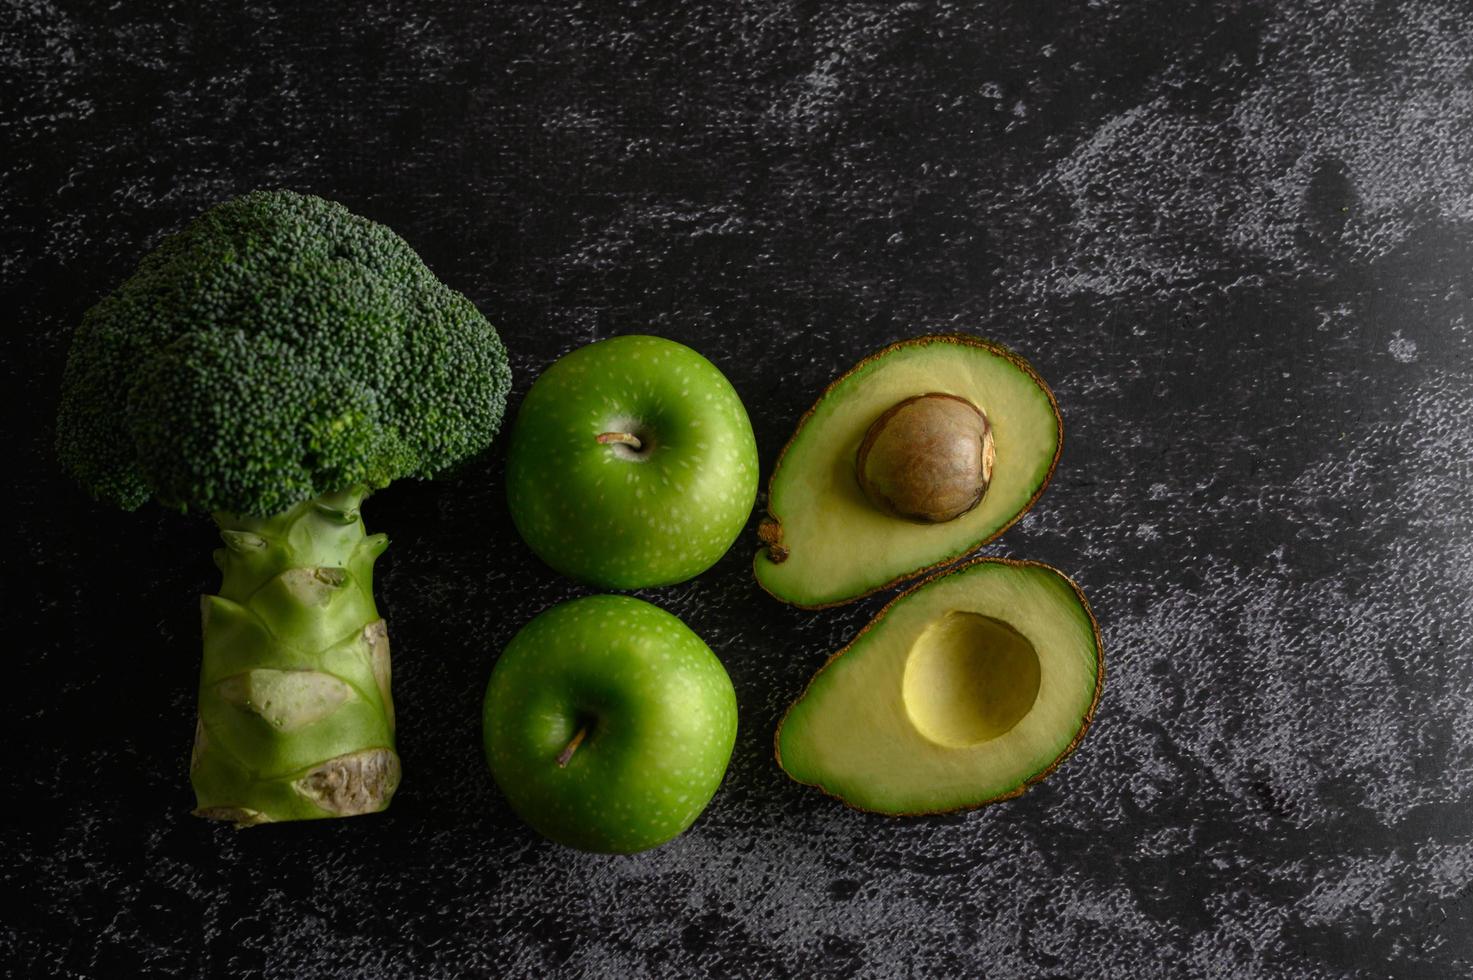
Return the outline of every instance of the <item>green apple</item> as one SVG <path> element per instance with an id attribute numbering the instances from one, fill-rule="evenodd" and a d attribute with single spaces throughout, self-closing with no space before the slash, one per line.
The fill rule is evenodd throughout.
<path id="1" fill-rule="evenodd" d="M 596 342 L 565 355 L 538 377 L 522 404 L 510 435 L 507 476 L 508 503 L 515 525 L 535 553 L 557 571 L 606 589 L 633 589 L 685 581 L 710 567 L 727 551 L 745 525 L 754 504 L 758 479 L 757 451 L 750 421 L 737 393 L 716 366 L 688 347 L 657 337 L 629 335 Z"/>
<path id="2" fill-rule="evenodd" d="M 496 664 L 486 690 L 483 713 L 484 748 L 491 772 L 515 811 L 537 831 L 557 843 L 592 852 L 630 853 L 658 846 L 685 831 L 704 810 L 720 784 L 731 755 L 737 727 L 736 699 L 729 677 L 711 649 L 677 617 L 633 597 L 603 595 L 572 600 L 543 611 L 517 633 Z"/>

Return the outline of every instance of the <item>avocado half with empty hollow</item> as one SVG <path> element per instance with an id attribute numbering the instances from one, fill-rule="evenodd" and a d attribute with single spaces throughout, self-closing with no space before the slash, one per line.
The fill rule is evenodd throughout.
<path id="1" fill-rule="evenodd" d="M 1026 361 L 998 345 L 963 335 L 935 335 L 899 342 L 866 358 L 830 385 L 801 421 L 782 453 L 769 483 L 768 515 L 758 529 L 764 545 L 753 561 L 760 586 L 777 598 L 807 609 L 845 603 L 947 563 L 990 541 L 1019 519 L 1038 498 L 1052 475 L 1062 446 L 1062 422 L 1052 392 Z"/>
<path id="2" fill-rule="evenodd" d="M 813 785 L 859 809 L 897 815 L 954 811 L 1014 797 L 1057 767 L 1082 739 L 1097 705 L 1103 682 L 1103 655 L 1098 626 L 1079 587 L 1057 570 L 1039 563 L 983 558 L 922 582 L 897 597 L 821 669 L 781 721 L 775 738 L 778 763 L 794 780 Z"/>

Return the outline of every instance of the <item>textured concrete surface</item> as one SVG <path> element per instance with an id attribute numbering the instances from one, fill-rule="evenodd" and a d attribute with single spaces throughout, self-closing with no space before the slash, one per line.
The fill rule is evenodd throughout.
<path id="1" fill-rule="evenodd" d="M 1473 447 L 1473 41 L 1463 3 L 772 3 L 359 5 L 342 17 L 305 5 L 117 4 L 8 0 L 0 6 L 0 269 L 7 478 L 15 494 L 4 561 L 8 678 L 0 691 L 8 764 L 0 957 L 17 975 L 528 976 L 1461 977 L 1473 973 L 1473 585 L 1467 491 Z M 616 332 L 651 331 L 695 345 L 726 371 L 751 410 L 766 467 L 819 387 L 869 349 L 926 329 L 971 330 L 1021 350 L 1055 386 L 1067 420 L 1058 480 L 1028 519 L 989 551 L 1050 561 L 1079 578 L 1103 623 L 1110 671 L 1096 727 L 1064 768 L 1022 799 L 965 816 L 898 822 L 851 812 L 783 777 L 770 759 L 771 728 L 812 671 L 885 601 L 811 614 L 781 608 L 752 584 L 745 545 L 696 582 L 647 594 L 710 640 L 735 679 L 743 725 L 725 789 L 687 837 L 626 860 L 583 856 L 540 841 L 513 818 L 479 758 L 479 695 L 496 653 L 535 611 L 581 591 L 538 564 L 513 533 L 501 494 L 501 446 L 450 482 L 392 487 L 369 502 L 369 526 L 392 537 L 378 593 L 393 633 L 405 784 L 386 816 L 234 833 L 187 816 L 199 593 L 214 587 L 209 527 L 150 508 L 128 516 L 99 509 L 62 479 L 49 454 L 51 420 L 68 331 L 158 237 L 217 199 L 261 185 L 320 192 L 396 227 L 493 319 L 515 352 L 516 398 L 561 351 Z"/>

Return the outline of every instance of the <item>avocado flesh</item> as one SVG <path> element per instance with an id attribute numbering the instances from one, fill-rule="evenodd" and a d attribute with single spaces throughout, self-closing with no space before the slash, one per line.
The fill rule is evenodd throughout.
<path id="1" fill-rule="evenodd" d="M 1056 767 L 1081 739 L 1091 719 L 1103 681 L 1103 659 L 1097 625 L 1079 588 L 1056 569 L 1036 563 L 981 558 L 947 574 L 931 578 L 898 597 L 821 669 L 779 725 L 776 740 L 778 763 L 794 780 L 813 785 L 859 809 L 898 815 L 952 811 L 1016 796 Z"/>
<path id="2" fill-rule="evenodd" d="M 764 589 L 783 601 L 811 609 L 850 601 L 959 557 L 1000 534 L 1029 508 L 1049 480 L 1061 446 L 1062 426 L 1051 391 L 1023 360 L 999 347 L 969 336 L 934 336 L 901 342 L 866 359 L 828 388 L 804 419 L 780 458 L 769 485 L 769 528 L 764 528 L 764 540 L 779 538 L 778 546 L 762 549 L 754 560 L 755 576 Z M 992 429 L 995 452 L 990 484 L 979 505 L 956 519 L 931 525 L 916 524 L 885 513 L 866 498 L 855 472 L 855 454 L 871 423 L 899 401 L 929 391 L 962 397 L 983 411 Z"/>

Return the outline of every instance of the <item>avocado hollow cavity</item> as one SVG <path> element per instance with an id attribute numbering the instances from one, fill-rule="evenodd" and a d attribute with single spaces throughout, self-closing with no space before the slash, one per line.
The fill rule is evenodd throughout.
<path id="1" fill-rule="evenodd" d="M 1037 700 L 1041 676 L 1039 653 L 1025 636 L 1001 620 L 971 612 L 952 610 L 930 624 L 916 639 L 907 657 L 902 681 L 902 697 L 908 718 L 920 734 L 938 745 L 959 748 L 981 744 L 1009 732 L 1029 711 Z"/>
<path id="2" fill-rule="evenodd" d="M 933 392 L 905 398 L 880 415 L 867 431 L 856 453 L 856 474 L 862 489 L 876 507 L 897 517 L 922 523 L 947 523 L 975 508 L 986 492 L 991 478 L 995 452 L 991 428 L 985 414 L 973 403 L 955 395 Z"/>

